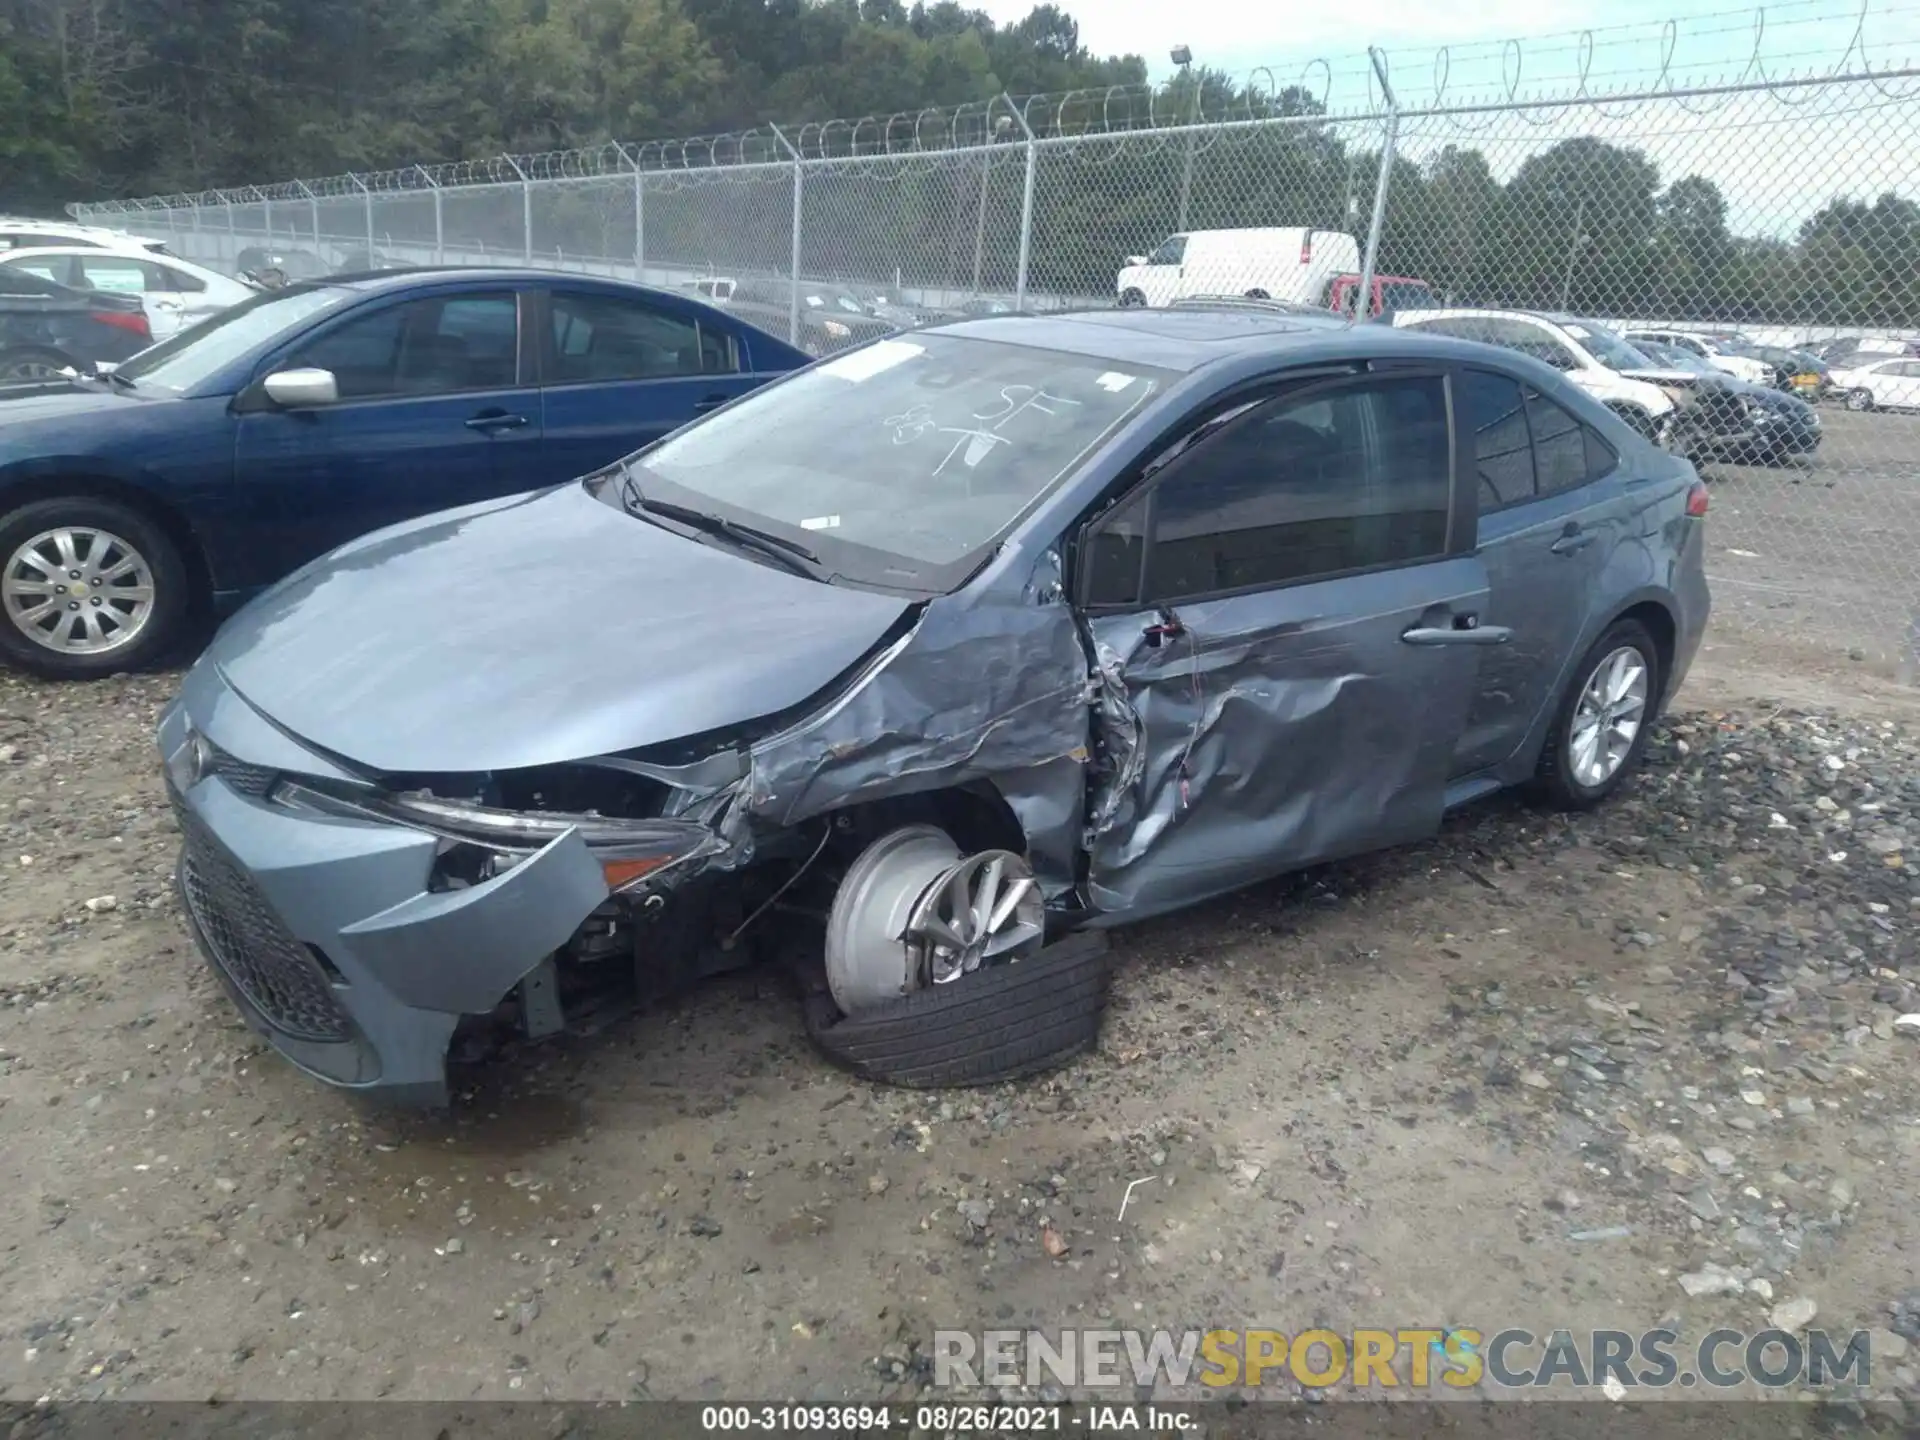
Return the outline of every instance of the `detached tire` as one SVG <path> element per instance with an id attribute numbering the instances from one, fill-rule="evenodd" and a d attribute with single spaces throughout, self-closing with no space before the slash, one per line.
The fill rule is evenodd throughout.
<path id="1" fill-rule="evenodd" d="M 92 679 L 143 667 L 164 656 L 177 642 L 191 610 L 191 575 L 178 549 L 158 524 L 141 512 L 119 502 L 75 494 L 33 501 L 0 515 L 0 657 L 25 670 L 51 679 Z"/>
<path id="2" fill-rule="evenodd" d="M 1535 785 L 1542 798 L 1555 809 L 1590 810 L 1611 795 L 1639 763 L 1658 710 L 1664 678 L 1659 650 L 1648 630 L 1637 620 L 1617 620 L 1598 639 L 1575 668 L 1541 752 Z M 1636 730 L 1603 775 L 1584 765 L 1578 738 L 1585 727 L 1581 723 L 1593 710 L 1593 686 L 1617 663 L 1624 678 L 1638 665 L 1642 690 Z M 1610 735 L 1617 738 L 1612 721 L 1601 721 L 1598 736 L 1599 753 L 1607 753 Z M 1612 700 L 1606 713 L 1618 713 L 1621 702 Z"/>
<path id="3" fill-rule="evenodd" d="M 856 1016 L 842 1016 L 828 992 L 810 993 L 804 1001 L 806 1027 L 811 1038 L 832 1060 L 861 1077 L 911 1088 L 967 1087 L 1025 1078 L 1056 1067 L 1096 1046 L 1110 983 L 1110 952 L 1104 932 L 1083 932 L 1010 964 L 984 967 L 950 983 L 926 989 L 866 1009 Z"/>

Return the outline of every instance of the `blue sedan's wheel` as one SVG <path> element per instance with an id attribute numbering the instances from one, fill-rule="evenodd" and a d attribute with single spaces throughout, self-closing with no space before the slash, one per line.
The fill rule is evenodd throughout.
<path id="1" fill-rule="evenodd" d="M 115 502 L 79 496 L 37 501 L 0 518 L 0 651 L 22 667 L 55 678 L 87 678 L 136 667 L 156 657 L 172 640 L 187 611 L 187 574 L 174 544 L 145 515 Z"/>

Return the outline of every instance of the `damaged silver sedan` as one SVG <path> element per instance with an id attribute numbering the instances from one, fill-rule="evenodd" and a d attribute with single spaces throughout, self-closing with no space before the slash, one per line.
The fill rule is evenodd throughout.
<path id="1" fill-rule="evenodd" d="M 1032 1073 L 1094 1043 L 1108 982 L 1103 927 L 1175 909 L 1290 869 L 1430 835 L 1450 806 L 1523 782 L 1564 806 L 1594 804 L 1622 780 L 1694 654 L 1708 614 L 1698 477 L 1549 369 L 1514 353 L 1380 327 L 1238 310 L 1184 309 L 966 321 L 877 342 L 797 373 L 580 482 L 411 521 L 354 542 L 292 576 L 225 625 L 162 720 L 158 740 L 184 840 L 179 885 L 198 944 L 248 1020 L 294 1063 L 329 1083 L 415 1102 L 444 1100 L 449 1055 L 507 1029 L 538 1038 L 756 959 L 792 966 L 814 1038 L 857 1072 L 910 1084 L 961 1084 Z"/>

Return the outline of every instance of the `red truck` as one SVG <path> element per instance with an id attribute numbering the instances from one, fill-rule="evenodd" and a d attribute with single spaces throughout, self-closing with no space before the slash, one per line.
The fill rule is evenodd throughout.
<path id="1" fill-rule="evenodd" d="M 1376 275 L 1372 278 L 1369 317 L 1401 309 L 1436 308 L 1442 303 L 1424 280 L 1412 277 Z M 1341 314 L 1352 314 L 1354 293 L 1361 279 L 1356 273 L 1336 275 L 1329 283 L 1324 302 L 1327 308 Z"/>

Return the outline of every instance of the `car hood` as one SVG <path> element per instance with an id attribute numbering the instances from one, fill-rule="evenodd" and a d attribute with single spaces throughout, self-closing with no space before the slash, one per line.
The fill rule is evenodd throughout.
<path id="1" fill-rule="evenodd" d="M 859 661 L 911 608 L 907 600 L 819 583 L 632 517 L 572 485 L 429 516 L 363 538 L 306 567 L 247 606 L 220 630 L 206 656 L 233 689 L 278 726 L 337 757 L 377 771 L 464 773 L 520 768 L 640 748 L 752 721 L 797 707 Z"/>
<path id="2" fill-rule="evenodd" d="M 82 416 L 101 418 L 113 414 L 131 414 L 143 401 L 111 385 L 56 380 L 0 383 L 0 449 L 9 441 L 26 438 L 20 427 L 43 422 L 61 423 Z"/>

